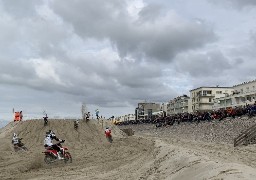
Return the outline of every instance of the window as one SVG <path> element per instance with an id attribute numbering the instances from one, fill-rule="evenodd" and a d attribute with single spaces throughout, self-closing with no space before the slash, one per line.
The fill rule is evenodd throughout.
<path id="1" fill-rule="evenodd" d="M 216 91 L 216 94 L 222 94 L 222 91 Z"/>
<path id="2" fill-rule="evenodd" d="M 249 92 L 249 87 L 246 87 L 246 92 Z"/>
<path id="3" fill-rule="evenodd" d="M 209 98 L 209 102 L 212 102 L 212 100 L 213 99 Z"/>
<path id="4" fill-rule="evenodd" d="M 206 96 L 208 94 L 212 94 L 212 91 L 206 91 L 208 90 L 204 91 L 203 92 L 203 96 Z"/>

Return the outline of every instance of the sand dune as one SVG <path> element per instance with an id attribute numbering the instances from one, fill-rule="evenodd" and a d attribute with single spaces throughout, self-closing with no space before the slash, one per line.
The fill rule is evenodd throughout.
<path id="1" fill-rule="evenodd" d="M 145 136 L 127 136 L 115 126 L 112 125 L 114 142 L 111 144 L 107 142 L 104 136 L 104 130 L 101 123 L 96 121 L 82 122 L 80 123 L 78 131 L 74 130 L 72 121 L 66 120 L 50 120 L 49 126 L 43 127 L 43 120 L 31 120 L 17 123 L 12 122 L 0 130 L 0 153 L 0 179 L 91 179 L 95 180 L 100 179 L 112 179 L 116 180 L 123 179 L 131 180 L 136 179 L 197 179 L 255 179 L 256 175 L 255 166 L 249 162 L 237 161 L 230 155 L 228 150 L 226 157 L 223 153 L 226 147 L 216 146 L 205 143 L 201 142 L 194 142 L 173 138 Z M 73 157 L 73 163 L 67 164 L 60 162 L 50 165 L 46 165 L 43 160 L 43 141 L 45 132 L 50 129 L 54 130 L 58 137 L 66 140 L 65 146 L 69 147 L 71 153 Z M 10 142 L 12 137 L 13 132 L 17 132 L 30 151 L 14 153 Z M 252 146 L 251 151 L 247 151 L 247 156 L 251 156 L 253 162 L 254 159 L 255 146 Z M 237 155 L 244 150 L 242 148 L 237 150 Z M 222 156 L 215 156 L 219 152 Z M 106 122 L 104 122 L 103 127 L 106 126 Z M 226 159 L 220 158 L 225 156 Z M 250 161 L 249 157 L 246 161 Z"/>

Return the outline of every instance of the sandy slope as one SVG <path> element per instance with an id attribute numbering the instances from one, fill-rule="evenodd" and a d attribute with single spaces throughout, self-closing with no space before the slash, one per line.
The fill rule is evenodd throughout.
<path id="1" fill-rule="evenodd" d="M 255 166 L 255 146 L 250 147 L 250 150 L 241 149 L 237 149 L 233 155 L 238 156 L 242 154 L 242 161 L 238 158 L 234 158 L 228 149 L 228 147 L 200 142 L 194 142 L 173 138 L 163 138 L 147 136 L 139 136 L 127 137 L 116 127 L 112 127 L 114 138 L 113 144 L 109 144 L 105 139 L 102 124 L 95 121 L 91 121 L 87 123 L 83 122 L 80 125 L 78 131 L 73 130 L 73 121 L 63 120 L 50 120 L 49 127 L 43 127 L 43 121 L 39 120 L 32 120 L 18 123 L 10 123 L 4 128 L 0 130 L 0 179 L 90 179 L 94 180 L 101 179 L 156 179 L 154 180 L 163 179 L 255 179 L 256 175 Z M 45 133 L 48 129 L 54 130 L 59 137 L 66 140 L 65 145 L 69 148 L 73 158 L 73 164 L 65 164 L 61 162 L 46 166 L 43 161 L 43 141 Z M 24 142 L 31 151 L 14 153 L 10 142 L 13 132 L 18 133 L 20 137 L 24 137 Z M 103 127 L 107 125 L 104 122 Z"/>

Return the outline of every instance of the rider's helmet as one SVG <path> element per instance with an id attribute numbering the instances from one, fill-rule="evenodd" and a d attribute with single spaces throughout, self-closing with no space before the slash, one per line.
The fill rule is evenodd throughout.
<path id="1" fill-rule="evenodd" d="M 106 129 L 109 129 L 109 127 L 106 127 Z"/>
<path id="2" fill-rule="evenodd" d="M 16 138 L 17 136 L 17 134 L 15 133 L 13 133 L 13 137 Z"/>
<path id="3" fill-rule="evenodd" d="M 50 131 L 46 132 L 46 135 L 55 135 L 55 134 L 52 130 L 48 130 Z"/>

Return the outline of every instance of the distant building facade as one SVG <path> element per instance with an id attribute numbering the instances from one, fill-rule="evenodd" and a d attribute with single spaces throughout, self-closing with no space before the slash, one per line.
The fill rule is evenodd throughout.
<path id="1" fill-rule="evenodd" d="M 214 109 L 214 100 L 217 98 L 225 97 L 227 94 L 231 94 L 234 92 L 234 88 L 232 87 L 221 87 L 215 86 L 217 87 L 201 87 L 191 90 L 190 91 L 191 102 L 192 108 L 192 112 L 201 111 L 205 111 Z"/>
<path id="2" fill-rule="evenodd" d="M 171 115 L 181 113 L 185 113 L 185 112 L 189 113 L 192 112 L 191 106 L 192 108 L 192 106 L 190 97 L 186 95 L 182 95 L 184 96 L 179 96 L 169 101 L 168 105 L 167 106 L 167 115 Z"/>
<path id="3" fill-rule="evenodd" d="M 152 103 L 144 102 L 142 103 L 138 103 L 138 107 L 135 110 L 135 114 L 136 120 L 143 119 L 148 119 L 152 118 L 153 114 L 153 113 L 158 112 L 161 110 L 161 104 L 156 103 Z"/>
<path id="4" fill-rule="evenodd" d="M 236 85 L 232 87 L 221 87 L 217 86 L 213 87 L 208 87 L 206 86 L 200 87 L 190 90 L 190 97 L 186 95 L 179 96 L 173 99 L 166 103 L 149 103 L 145 102 L 141 103 L 138 103 L 138 107 L 135 110 L 135 120 L 142 119 L 146 119 L 150 118 L 155 115 L 171 115 L 181 113 L 186 113 L 186 112 L 190 113 L 198 111 L 206 111 L 216 109 L 239 106 L 243 106 L 249 104 L 254 104 L 256 101 L 256 80 L 246 82 Z"/>
<path id="5" fill-rule="evenodd" d="M 252 81 L 246 82 L 236 85 L 233 86 L 234 91 L 231 93 L 219 98 L 215 98 L 214 103 L 215 110 L 216 109 L 225 108 L 229 107 L 242 106 L 249 104 L 253 104 L 256 100 L 256 80 Z"/>
<path id="6" fill-rule="evenodd" d="M 116 120 L 121 122 L 124 121 L 128 121 L 135 120 L 136 119 L 135 114 L 125 114 L 127 115 L 120 116 L 116 118 Z"/>

